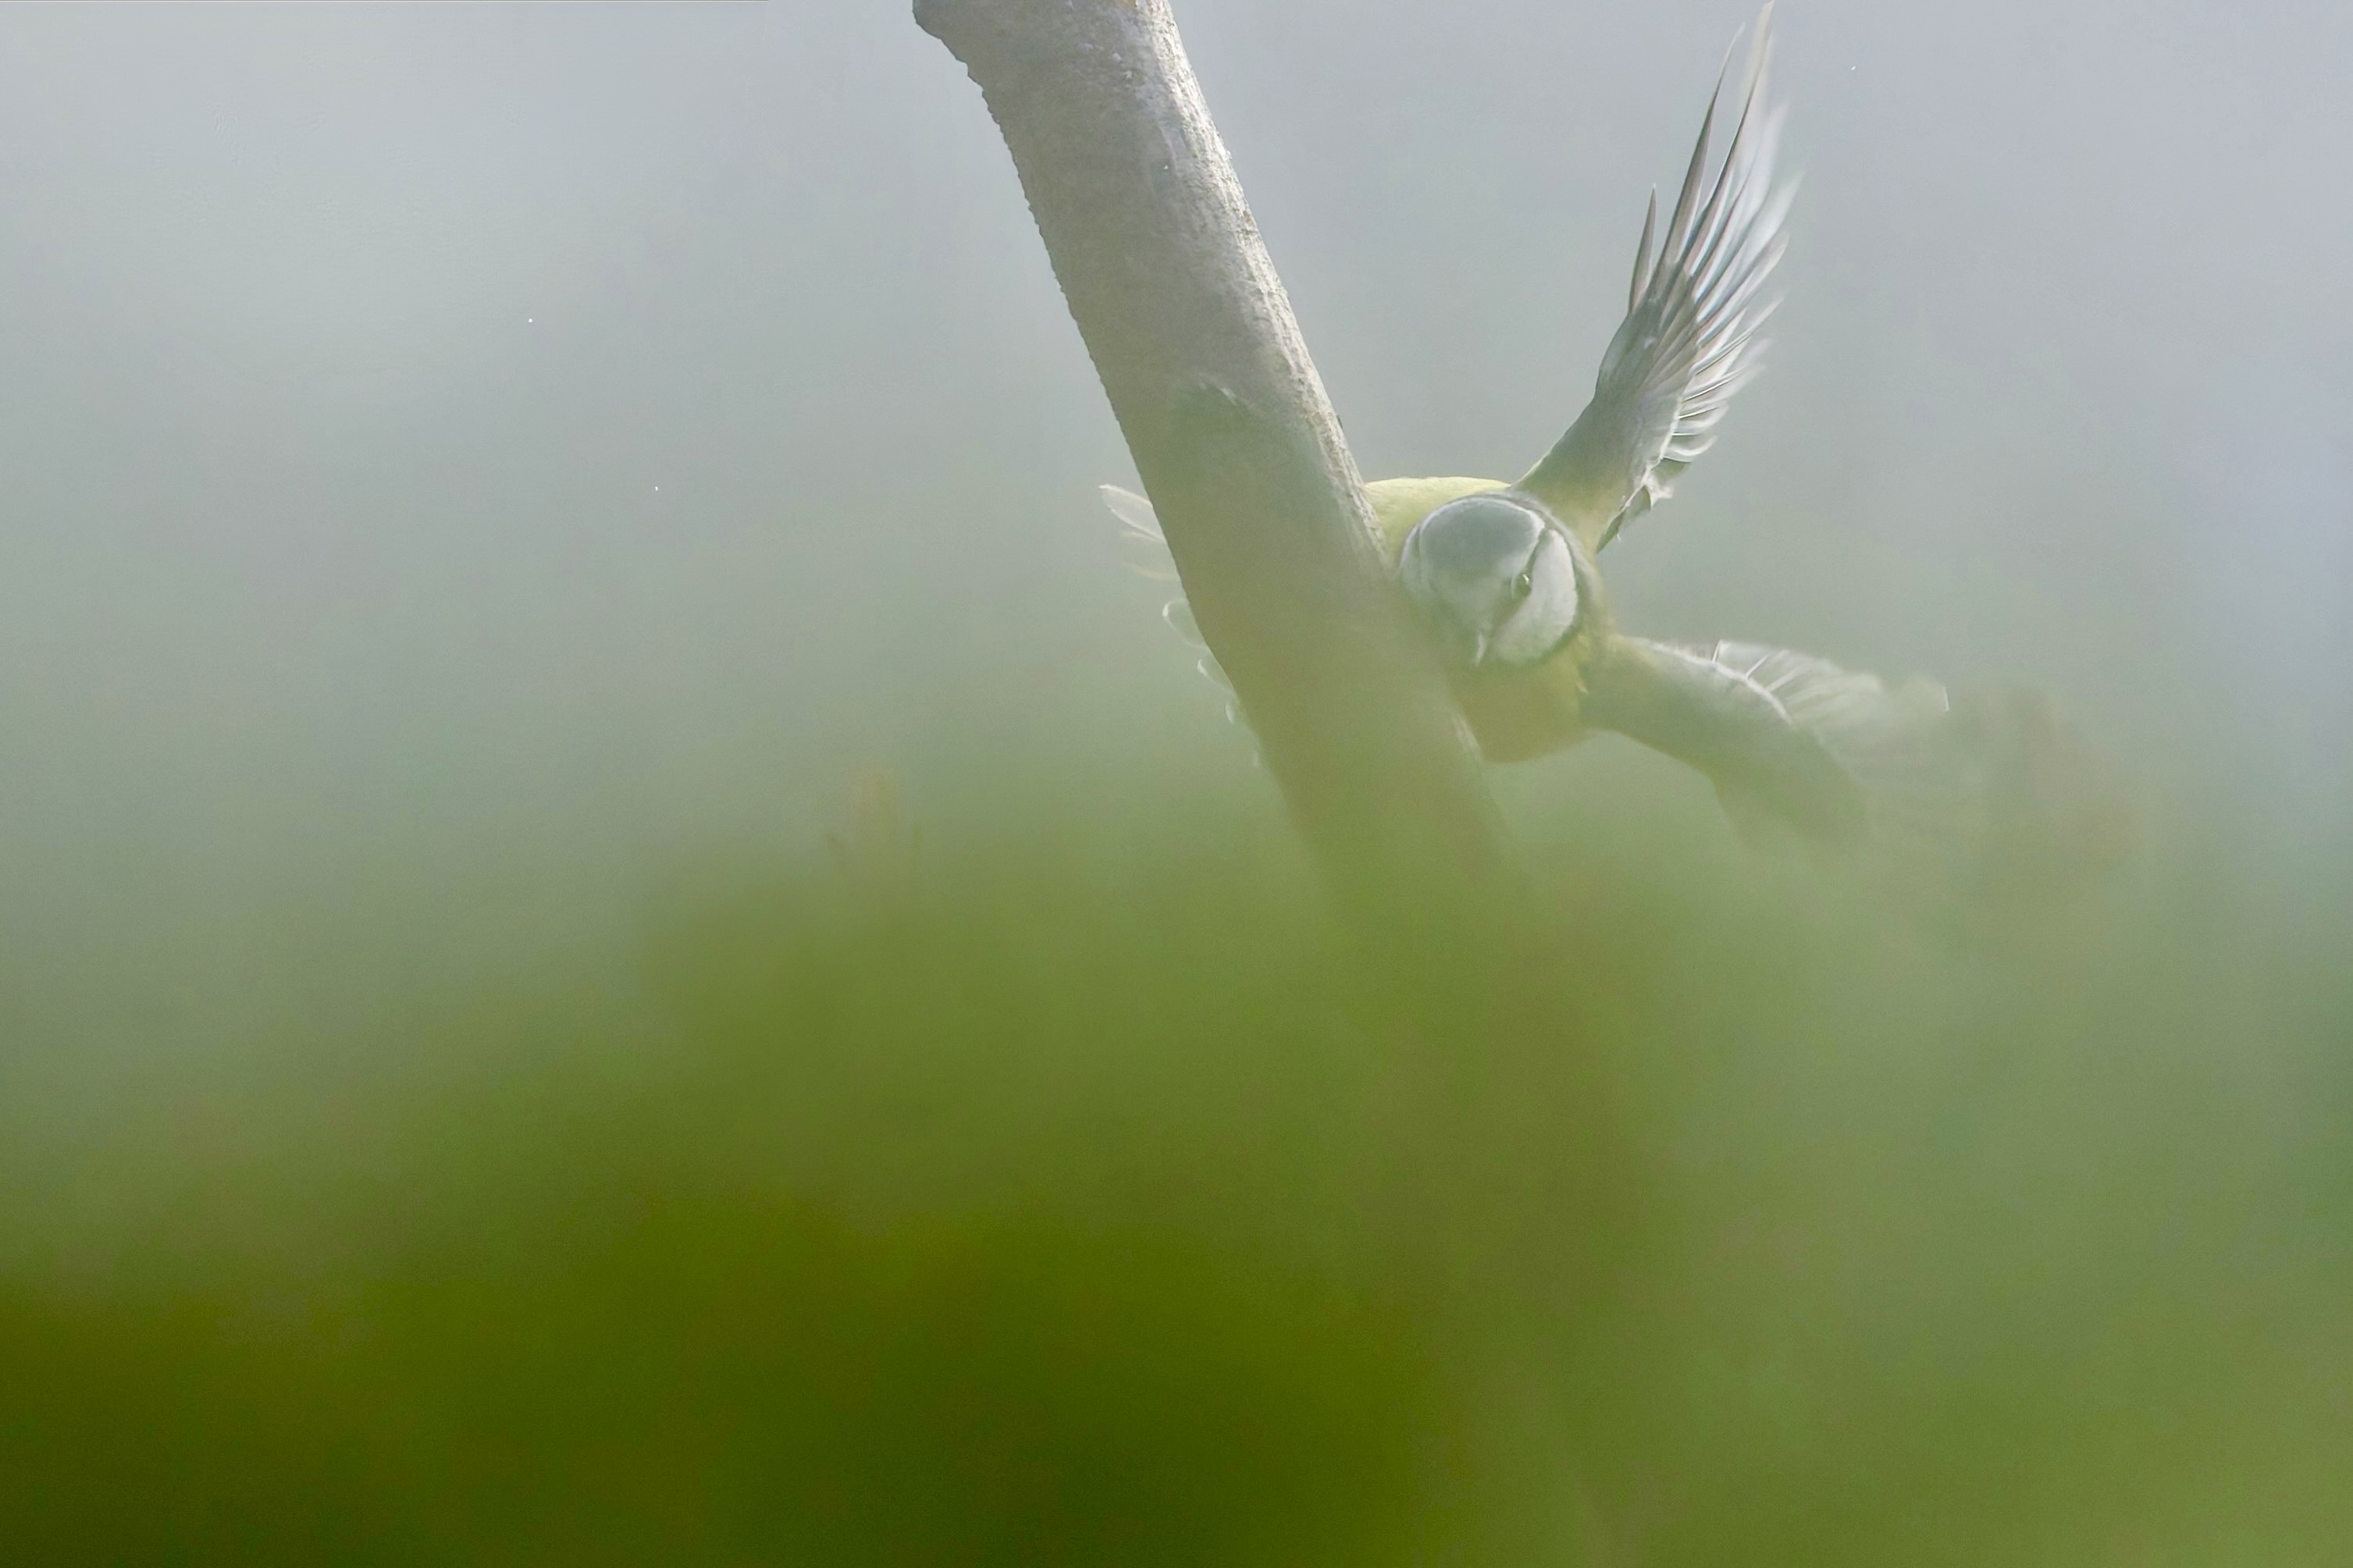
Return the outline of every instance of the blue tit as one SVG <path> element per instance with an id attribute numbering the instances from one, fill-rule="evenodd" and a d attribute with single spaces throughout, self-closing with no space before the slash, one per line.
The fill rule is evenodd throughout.
<path id="1" fill-rule="evenodd" d="M 1704 772 L 1744 829 L 1783 827 L 1817 845 L 1882 851 L 1883 862 L 1968 875 L 1990 855 L 2000 805 L 2019 793 L 1997 761 L 2019 750 L 1986 731 L 1987 704 L 1965 702 L 1965 718 L 1933 681 L 1894 686 L 1804 654 L 1743 643 L 1670 644 L 1623 635 L 1616 626 L 1597 561 L 1606 546 L 1671 492 L 1675 477 L 1711 446 L 1728 402 L 1757 372 L 1772 301 L 1762 293 L 1783 253 L 1791 187 L 1775 179 L 1781 112 L 1767 104 L 1770 5 L 1760 15 L 1729 141 L 1711 161 L 1725 83 L 1720 77 L 1672 211 L 1662 230 L 1654 189 L 1636 253 L 1627 312 L 1604 354 L 1592 399 L 1552 449 L 1516 483 L 1470 478 L 1393 479 L 1366 486 L 1387 563 L 1440 652 L 1466 728 L 1488 761 L 1514 762 L 1550 753 L 1599 731 L 1618 731 Z M 1143 497 L 1105 486 L 1104 498 L 1136 545 L 1157 550 L 1157 522 Z M 1181 598 L 1166 614 L 1198 648 L 1200 641 Z M 1203 672 L 1224 681 L 1204 648 Z"/>

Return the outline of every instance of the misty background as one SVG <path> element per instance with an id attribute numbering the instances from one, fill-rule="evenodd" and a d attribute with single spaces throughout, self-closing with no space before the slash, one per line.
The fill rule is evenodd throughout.
<path id="1" fill-rule="evenodd" d="M 1106 770 L 1229 763 L 1235 743 L 1115 555 L 1092 486 L 1132 475 L 977 92 L 895 3 L 759 5 L 14 8 L 0 22 L 0 576 L 7 903 L 32 937 L 93 901 L 206 900 L 344 871 L 351 857 L 658 846 L 714 834 L 806 832 L 848 761 L 895 763 L 917 793 L 957 755 L 1062 743 Z M 1743 395 L 1718 447 L 1609 562 L 1627 621 L 1644 632 L 1778 639 L 1870 668 L 2047 683 L 2101 742 L 2234 837 L 2344 837 L 2353 591 L 2352 298 L 2342 287 L 2353 19 L 2329 5 L 1886 6 L 1785 5 L 1778 67 L 1803 186 L 1769 375 Z M 1715 69 L 1746 5 L 1194 4 L 1181 14 L 1189 47 L 1366 473 L 1518 473 L 1577 412 L 1617 315 L 1646 188 L 1676 177 Z M 1510 788 L 1571 788 L 1578 756 L 1525 770 Z"/>
<path id="2" fill-rule="evenodd" d="M 1217 802 L 1278 858 L 1271 786 L 1120 558 L 1093 486 L 1134 475 L 977 91 L 897 0 L 771 0 L 762 5 L 5 6 L 0 14 L 0 1114 L 15 1204 L 0 1260 L 26 1300 L 101 1298 L 135 1257 L 236 1273 L 295 1245 L 246 1206 L 155 1194 L 226 1151 L 291 1188 L 346 1135 L 328 1121 L 270 1142 L 277 1089 L 216 1096 L 214 1074 L 400 1074 L 406 1016 L 531 964 L 563 965 L 564 1018 L 644 1005 L 648 901 L 691 867 L 820 871 L 851 778 L 887 766 L 940 852 L 980 856 L 1051 803 L 1056 851 L 1143 862 L 1169 799 Z M 1775 67 L 1801 192 L 1767 374 L 1739 397 L 1716 446 L 1607 559 L 1622 621 L 1641 634 L 1778 641 L 1881 672 L 2038 683 L 2139 783 L 2156 831 L 2143 876 L 2295 977 L 2246 962 L 2221 992 L 2293 998 L 2300 1044 L 2250 1052 L 2227 1131 L 2171 1121 L 2159 1166 L 2194 1189 L 2201 1159 L 2288 1184 L 2316 1218 L 2297 1256 L 2342 1285 L 2347 1077 L 2335 1058 L 2353 818 L 2353 12 L 2333 4 L 1997 0 L 1966 7 L 1785 0 Z M 1647 188 L 1673 182 L 1746 4 L 1176 0 L 1189 51 L 1365 475 L 1521 473 L 1577 413 L 1619 314 Z M 1601 855 L 1639 889 L 1646 842 L 1700 858 L 1638 915 L 1663 943 L 1734 856 L 1704 781 L 1611 739 L 1496 777 L 1535 855 Z M 1771 995 L 1868 1033 L 1926 994 L 1932 1017 L 1890 1026 L 1942 1065 L 1891 1088 L 1859 1048 L 1805 1058 L 1816 1090 L 1899 1100 L 1933 1142 L 1959 994 L 1870 948 L 1894 977 Z M 423 1055 L 477 1075 L 572 1051 L 564 1024 L 504 1029 L 494 1008 Z M 1724 1139 L 1772 1068 L 1750 1064 L 1672 1138 Z M 2172 1093 L 2265 1026 L 2222 1024 L 2170 1056 Z M 2065 1108 L 2115 1094 L 2100 1068 L 2009 1087 Z M 2066 1027 L 2019 1003 L 2010 1045 Z M 1581 802 L 1641 800 L 1626 835 Z M 2295 1323 L 2342 1298 L 2296 1286 Z M 627 1060 L 637 1023 L 596 1047 Z"/>

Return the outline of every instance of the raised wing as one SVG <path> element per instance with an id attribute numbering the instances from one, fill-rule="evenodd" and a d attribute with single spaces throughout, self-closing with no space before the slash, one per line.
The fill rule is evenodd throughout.
<path id="1" fill-rule="evenodd" d="M 2136 830 L 2130 805 L 2112 777 L 2059 721 L 2047 700 L 2026 692 L 1972 693 L 1957 700 L 1926 679 L 1895 687 L 1809 655 L 1749 644 L 1679 645 L 1624 638 L 1590 672 L 1587 717 L 1707 773 L 1736 822 L 1752 829 L 1769 819 L 1825 849 L 1855 855 L 1905 893 L 1943 903 L 2047 893 L 2082 884 L 2111 868 L 2130 848 Z"/>
<path id="2" fill-rule="evenodd" d="M 1665 234 L 1657 234 L 1657 195 L 1654 189 L 1635 261 L 1628 314 L 1604 355 L 1594 396 L 1577 420 L 1519 486 L 1536 495 L 1596 550 L 1671 490 L 1672 479 L 1708 447 L 1729 400 L 1761 367 L 1759 329 L 1775 306 L 1759 294 L 1786 247 L 1784 226 L 1794 186 L 1775 187 L 1775 159 L 1783 113 L 1767 107 L 1766 80 L 1770 50 L 1770 4 L 1759 16 L 1738 117 L 1730 142 L 1711 174 L 1708 155 L 1724 84 L 1720 77 Z"/>

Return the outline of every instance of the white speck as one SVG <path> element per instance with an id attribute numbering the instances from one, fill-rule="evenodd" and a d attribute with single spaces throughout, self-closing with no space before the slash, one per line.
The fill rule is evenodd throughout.
<path id="1" fill-rule="evenodd" d="M 526 324 L 533 324 L 536 319 L 526 317 Z"/>

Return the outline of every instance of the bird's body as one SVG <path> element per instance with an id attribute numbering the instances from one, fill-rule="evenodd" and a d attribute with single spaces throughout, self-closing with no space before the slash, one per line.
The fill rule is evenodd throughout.
<path id="1" fill-rule="evenodd" d="M 1789 192 L 1773 178 L 1779 116 L 1764 107 L 1769 4 L 1760 24 L 1731 142 L 1710 170 L 1713 99 L 1676 202 L 1662 230 L 1655 193 L 1638 249 L 1627 313 L 1603 358 L 1592 400 L 1546 456 L 1516 482 L 1462 477 L 1390 479 L 1366 486 L 1384 561 L 1439 647 L 1459 710 L 1486 759 L 1508 763 L 1561 750 L 1599 729 L 1618 731 L 1707 773 L 1738 820 L 1775 820 L 1818 845 L 1878 851 L 1883 861 L 1983 882 L 2019 795 L 2016 735 L 1989 731 L 1987 716 L 2028 710 L 1978 702 L 1957 716 L 1941 687 L 1921 680 L 1895 688 L 1804 654 L 1746 644 L 1672 645 L 1624 636 L 1614 624 L 1598 560 L 1627 526 L 1671 493 L 1671 481 L 1710 446 L 1728 401 L 1758 370 L 1759 327 L 1773 309 L 1760 292 L 1782 253 Z M 1136 539 L 1155 546 L 1158 526 L 1145 499 L 1106 486 L 1105 498 Z M 2082 764 L 2083 753 L 2052 741 L 2037 754 Z M 2079 764 L 2069 810 L 2096 794 Z M 1168 606 L 1169 619 L 1198 642 L 1182 600 Z M 1203 670 L 1223 680 L 1212 656 Z"/>
<path id="2" fill-rule="evenodd" d="M 1570 639 L 1541 662 L 1529 667 L 1468 669 L 1451 662 L 1447 670 L 1453 696 L 1484 757 L 1495 762 L 1524 761 L 1569 746 L 1589 732 L 1583 721 L 1586 670 L 1609 641 L 1607 606 L 1596 591 L 1598 573 L 1587 572 L 1587 604 Z M 1366 488 L 1378 530 L 1386 565 L 1396 572 L 1408 538 L 1415 528 L 1438 509 L 1463 499 L 1510 489 L 1506 481 L 1460 477 L 1394 479 L 1369 483 Z"/>

